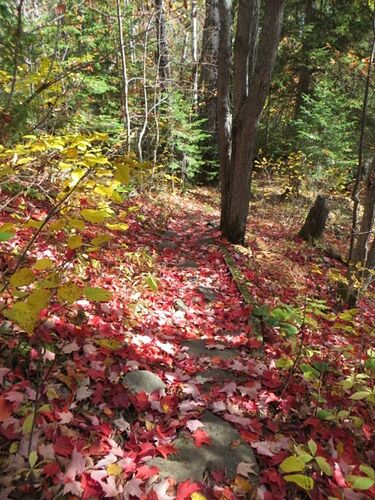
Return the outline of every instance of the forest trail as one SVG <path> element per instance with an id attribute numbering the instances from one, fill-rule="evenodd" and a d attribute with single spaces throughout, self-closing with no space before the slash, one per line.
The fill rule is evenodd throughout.
<path id="1" fill-rule="evenodd" d="M 262 212 L 251 222 L 247 248 L 228 246 L 219 234 L 216 192 L 197 190 L 186 194 L 167 194 L 130 200 L 126 206 L 128 227 L 92 256 L 92 265 L 85 271 L 91 285 L 104 287 L 114 294 L 109 302 L 78 300 L 63 313 L 56 307 L 41 331 L 45 343 L 54 338 L 54 348 L 44 353 L 45 367 L 39 393 L 35 430 L 30 425 L 36 394 L 37 352 L 33 349 L 22 352 L 11 333 L 4 336 L 2 357 L 16 360 L 0 370 L 3 391 L 0 397 L 0 448 L 12 451 L 1 475 L 1 499 L 43 491 L 43 498 L 52 499 L 68 494 L 69 498 L 215 499 L 249 498 L 256 493 L 268 499 L 286 497 L 286 480 L 278 466 L 290 456 L 293 444 L 319 439 L 336 455 L 335 446 L 343 450 L 339 463 L 344 465 L 357 454 L 350 429 L 332 426 L 332 419 L 317 418 L 316 386 L 321 400 L 331 401 L 327 407 L 346 407 L 347 393 L 330 395 L 355 359 L 340 356 L 350 340 L 354 354 L 361 351 L 361 337 L 374 325 L 373 310 L 365 302 L 360 323 L 347 314 L 341 331 L 336 320 L 326 314 L 330 298 L 324 288 L 326 276 L 335 263 L 296 239 L 290 225 L 290 208 L 255 203 L 252 210 Z M 257 305 L 246 304 L 223 257 L 226 246 Z M 364 423 L 362 440 L 370 442 L 371 417 L 362 401 L 354 402 L 352 412 L 360 412 Z M 333 467 L 333 456 L 320 444 L 326 472 Z M 249 321 L 252 311 L 260 321 L 264 344 Z M 308 329 L 304 330 L 300 308 L 308 304 Z M 294 478 L 311 489 L 310 477 Z M 315 473 L 315 481 L 324 487 L 325 476 Z M 17 471 L 30 469 L 27 482 Z M 348 327 L 357 328 L 355 339 Z M 88 233 L 95 234 L 94 224 Z M 38 255 L 40 242 L 34 250 Z"/>

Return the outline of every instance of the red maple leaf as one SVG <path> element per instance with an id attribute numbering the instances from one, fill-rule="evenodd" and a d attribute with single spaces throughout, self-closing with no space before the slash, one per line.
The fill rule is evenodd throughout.
<path id="1" fill-rule="evenodd" d="M 42 470 L 43 470 L 43 475 L 44 473 L 47 477 L 51 477 L 57 474 L 61 469 L 60 470 L 60 466 L 57 462 L 53 462 L 45 465 Z"/>
<path id="2" fill-rule="evenodd" d="M 145 480 L 157 474 L 158 474 L 159 470 L 157 467 L 153 466 L 154 467 L 149 467 L 146 465 L 142 465 L 137 469 L 136 478 L 139 479 Z"/>
<path id="3" fill-rule="evenodd" d="M 4 398 L 1 397 L 0 400 L 0 422 L 3 422 L 9 418 L 12 412 L 12 407 L 6 402 Z"/>
<path id="4" fill-rule="evenodd" d="M 202 429 L 197 429 L 193 434 L 194 440 L 194 444 L 199 448 L 204 444 L 210 445 L 211 443 L 211 438 L 208 434 L 207 432 Z"/>
<path id="5" fill-rule="evenodd" d="M 177 489 L 176 500 L 187 500 L 191 498 L 192 493 L 196 492 L 200 490 L 200 486 L 196 483 L 192 483 L 188 480 L 186 480 L 178 485 Z"/>
<path id="6" fill-rule="evenodd" d="M 131 399 L 133 404 L 138 411 L 142 411 L 146 409 L 149 403 L 147 394 L 142 391 L 132 396 L 131 395 Z"/>
<path id="7" fill-rule="evenodd" d="M 156 448 L 159 453 L 165 458 L 167 458 L 167 456 L 171 454 L 175 454 L 177 451 L 177 450 L 173 445 L 169 444 L 164 444 L 166 445 L 160 445 Z"/>
<path id="8" fill-rule="evenodd" d="M 74 446 L 71 439 L 67 436 L 59 436 L 56 440 L 53 446 L 55 453 L 62 456 L 66 457 L 70 457 L 73 451 L 74 447 Z"/>

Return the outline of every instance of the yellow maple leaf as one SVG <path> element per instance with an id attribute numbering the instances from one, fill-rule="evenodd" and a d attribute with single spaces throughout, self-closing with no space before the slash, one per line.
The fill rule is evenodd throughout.
<path id="1" fill-rule="evenodd" d="M 32 306 L 24 302 L 18 302 L 14 304 L 12 309 L 4 311 L 3 315 L 18 325 L 22 329 L 31 335 L 32 335 L 37 321 L 37 314 Z"/>
<path id="2" fill-rule="evenodd" d="M 67 245 L 69 249 L 74 249 L 78 248 L 83 245 L 83 240 L 81 236 L 79 235 L 72 235 L 68 240 Z"/>
<path id="3" fill-rule="evenodd" d="M 10 279 L 10 284 L 13 288 L 14 287 L 26 286 L 32 283 L 36 278 L 32 270 L 28 268 L 21 268 L 12 275 Z"/>
<path id="4" fill-rule="evenodd" d="M 118 476 L 122 474 L 123 472 L 123 468 L 117 464 L 115 463 L 111 464 L 109 464 L 106 469 L 109 476 Z"/>
<path id="5" fill-rule="evenodd" d="M 57 296 L 60 301 L 63 302 L 65 301 L 70 304 L 74 303 L 77 300 L 81 297 L 82 293 L 81 289 L 76 285 L 73 283 L 66 283 L 58 288 L 57 292 Z"/>
<path id="6" fill-rule="evenodd" d="M 49 258 L 42 258 L 35 262 L 32 267 L 36 270 L 41 271 L 48 269 L 53 268 L 55 264 L 53 260 Z"/>
<path id="7" fill-rule="evenodd" d="M 246 493 L 250 491 L 252 487 L 251 483 L 246 479 L 239 475 L 237 475 L 235 479 L 234 484 L 236 488 L 237 489 L 244 493 Z"/>
<path id="8" fill-rule="evenodd" d="M 191 500 L 207 500 L 207 497 L 203 494 L 199 492 L 193 492 L 191 495 Z"/>

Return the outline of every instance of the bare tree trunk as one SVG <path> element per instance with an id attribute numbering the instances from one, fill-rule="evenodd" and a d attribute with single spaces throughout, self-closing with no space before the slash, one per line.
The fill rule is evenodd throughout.
<path id="1" fill-rule="evenodd" d="M 191 0 L 191 44 L 192 66 L 192 94 L 193 106 L 196 107 L 198 103 L 198 56 L 197 23 L 197 0 Z"/>
<path id="2" fill-rule="evenodd" d="M 224 202 L 227 202 L 227 198 L 222 194 L 229 191 L 230 182 L 231 154 L 231 135 L 232 123 L 230 93 L 231 67 L 232 51 L 232 0 L 219 0 L 220 27 L 219 48 L 220 57 L 218 61 L 218 73 L 217 92 L 218 96 L 217 109 L 220 165 L 220 172 L 222 196 L 222 212 Z"/>
<path id="3" fill-rule="evenodd" d="M 248 94 L 249 82 L 251 82 L 254 69 L 255 60 L 256 40 L 258 30 L 259 0 L 239 0 L 237 28 L 234 45 L 233 91 L 233 111 L 235 116 Z"/>
<path id="4" fill-rule="evenodd" d="M 203 146 L 203 159 L 205 162 L 205 166 L 202 170 L 201 180 L 205 182 L 209 181 L 212 174 L 218 171 L 217 166 L 218 161 L 217 154 L 218 131 L 217 116 L 217 92 L 219 40 L 219 11 L 218 0 L 206 0 L 206 8 L 202 39 L 202 47 L 200 59 L 199 93 L 198 97 L 199 103 L 199 115 L 204 121 L 202 127 L 205 132 L 208 136 Z"/>
<path id="5" fill-rule="evenodd" d="M 375 266 L 375 238 L 371 245 L 370 237 L 374 222 L 375 188 L 375 160 L 373 157 L 366 180 L 366 190 L 363 214 L 359 232 L 357 232 L 358 220 L 358 211 L 360 200 L 361 183 L 364 175 L 364 151 L 366 120 L 372 71 L 375 57 L 375 12 L 373 18 L 373 35 L 371 53 L 368 68 L 362 109 L 360 137 L 358 151 L 358 164 L 354 187 L 352 192 L 353 208 L 351 233 L 350 238 L 348 278 L 348 284 L 340 286 L 338 292 L 350 307 L 354 307 L 360 295 L 367 287 L 371 279 L 371 270 Z"/>
<path id="6" fill-rule="evenodd" d="M 304 101 L 303 96 L 309 93 L 311 85 L 312 76 L 310 66 L 310 57 L 309 52 L 311 49 L 311 32 L 306 32 L 302 44 L 301 52 L 303 60 L 301 61 L 301 65 L 299 70 L 294 113 L 296 118 L 299 114 Z M 305 0 L 304 25 L 307 26 L 313 22 L 313 0 Z"/>
<path id="7" fill-rule="evenodd" d="M 272 70 L 277 51 L 281 29 L 285 0 L 267 0 L 265 8 L 264 24 L 257 44 L 256 30 L 259 4 L 251 0 L 241 0 L 239 4 L 234 62 L 233 74 L 243 80 L 235 83 L 233 100 L 237 107 L 229 133 L 223 134 L 223 123 L 228 121 L 220 115 L 230 108 L 229 83 L 231 74 L 230 63 L 231 42 L 228 38 L 228 10 L 225 0 L 220 0 L 220 49 L 218 91 L 218 119 L 222 132 L 219 138 L 221 154 L 220 158 L 221 178 L 221 221 L 220 226 L 224 236 L 234 243 L 243 244 L 244 242 L 250 197 L 250 184 L 257 126 L 260 115 L 270 88 Z M 254 14 L 249 20 L 249 10 Z M 249 73 L 253 75 L 249 83 Z M 244 51 L 244 42 L 248 49 Z M 240 68 L 246 68 L 245 72 Z"/>
<path id="8" fill-rule="evenodd" d="M 355 183 L 352 194 L 353 206 L 352 224 L 350 241 L 349 256 L 349 261 L 353 260 L 352 259 L 357 227 L 360 185 L 363 178 L 364 171 L 363 164 L 363 158 L 365 134 L 367 110 L 368 106 L 369 94 L 371 79 L 372 69 L 375 57 L 375 13 L 374 11 L 373 24 L 373 36 L 371 53 L 368 68 L 362 110 L 360 139 L 358 149 L 358 163 Z"/>
<path id="9" fill-rule="evenodd" d="M 189 35 L 187 31 L 186 31 L 184 36 L 183 43 L 183 47 L 181 56 L 180 71 L 180 80 L 182 81 L 184 77 L 184 70 L 188 55 L 188 43 Z"/>
<path id="10" fill-rule="evenodd" d="M 165 90 L 166 87 L 170 79 L 170 69 L 169 52 L 167 39 L 166 34 L 166 23 L 164 9 L 163 0 L 155 0 L 155 15 L 156 23 L 157 45 L 157 61 L 159 72 L 161 90 Z"/>
<path id="11" fill-rule="evenodd" d="M 348 273 L 348 279 L 349 283 L 346 291 L 344 291 L 344 297 L 346 294 L 346 302 L 352 307 L 354 307 L 360 295 L 366 290 L 373 278 L 372 271 L 375 267 L 375 238 L 373 234 L 374 221 L 375 217 L 375 158 L 373 158 L 366 178 L 366 182 L 363 205 L 363 213 L 359 231 L 356 236 L 355 245 L 354 245 Z"/>
<path id="12" fill-rule="evenodd" d="M 123 117 L 124 125 L 127 131 L 127 136 L 126 147 L 128 154 L 130 150 L 131 132 L 131 128 L 129 108 L 129 102 L 128 98 L 129 92 L 128 80 L 127 71 L 127 65 L 125 49 L 123 32 L 122 13 L 121 7 L 120 0 L 116 0 L 117 16 L 120 44 L 120 48 L 122 67 L 123 93 L 124 102 L 123 113 Z"/>
<path id="13" fill-rule="evenodd" d="M 143 66 L 143 78 L 142 82 L 143 84 L 144 106 L 144 116 L 143 125 L 139 135 L 138 142 L 138 152 L 140 161 L 143 161 L 143 139 L 147 129 L 148 125 L 148 116 L 149 112 L 148 107 L 147 77 L 147 64 L 148 48 L 148 44 L 149 26 L 152 20 L 150 20 L 146 27 L 145 34 L 144 43 Z M 156 93 L 156 87 L 155 90 Z"/>
<path id="14" fill-rule="evenodd" d="M 13 66 L 13 71 L 11 83 L 10 90 L 6 104 L 5 103 L 4 113 L 7 113 L 9 111 L 14 94 L 18 75 L 19 62 L 21 46 L 23 26 L 23 8 L 24 0 L 19 0 L 17 7 L 17 27 L 15 37 L 14 45 Z"/>

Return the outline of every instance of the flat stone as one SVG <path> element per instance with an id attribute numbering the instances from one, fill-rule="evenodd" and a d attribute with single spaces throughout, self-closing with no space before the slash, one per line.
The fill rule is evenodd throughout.
<path id="1" fill-rule="evenodd" d="M 238 464 L 244 462 L 250 464 L 255 474 L 249 474 L 249 479 L 252 484 L 258 484 L 258 467 L 251 447 L 244 442 L 232 425 L 206 410 L 200 420 L 205 426 L 201 428 L 206 431 L 211 439 L 210 445 L 204 444 L 199 448 L 194 445 L 193 439 L 188 431 L 180 432 L 178 437 L 172 444 L 178 450 L 176 454 L 170 455 L 168 459 L 159 458 L 151 459 L 146 465 L 159 467 L 159 475 L 161 479 L 169 477 L 174 478 L 178 483 L 189 479 L 193 481 L 203 481 L 209 471 L 224 471 L 227 479 L 231 480 L 235 478 Z"/>
<path id="2" fill-rule="evenodd" d="M 208 380 L 203 383 L 211 384 L 217 382 L 221 382 L 227 380 L 232 380 L 237 378 L 237 374 L 229 370 L 210 368 L 206 369 L 206 370 L 199 372 L 195 374 L 194 378 L 201 377 L 199 378 Z"/>
<path id="3" fill-rule="evenodd" d="M 234 331 L 228 330 L 223 330 L 225 331 L 220 331 L 215 334 L 219 337 L 223 337 L 228 336 L 233 337 L 241 335 L 243 332 L 240 330 L 232 330 Z"/>
<path id="4" fill-rule="evenodd" d="M 173 250 L 177 248 L 177 244 L 173 242 L 169 241 L 161 241 L 159 245 L 161 249 L 171 249 Z"/>
<path id="5" fill-rule="evenodd" d="M 205 340 L 201 339 L 196 340 L 191 340 L 183 342 L 182 345 L 188 347 L 188 353 L 193 356 L 201 356 L 213 358 L 214 357 L 218 357 L 222 359 L 229 359 L 233 358 L 239 354 L 238 350 L 236 349 L 227 348 L 224 344 L 220 344 L 219 342 L 215 342 L 215 344 L 224 346 L 224 349 L 217 348 L 213 348 L 209 349 Z"/>
<path id="6" fill-rule="evenodd" d="M 199 267 L 197 263 L 195 261 L 191 260 L 188 260 L 178 264 L 178 267 L 183 268 L 192 268 L 197 269 Z"/>
<path id="7" fill-rule="evenodd" d="M 198 240 L 198 244 L 201 245 L 208 245 L 215 244 L 215 239 L 211 237 L 206 237 Z"/>
<path id="8" fill-rule="evenodd" d="M 205 298 L 207 301 L 212 302 L 216 300 L 217 300 L 217 298 L 216 294 L 213 289 L 208 287 L 202 286 L 198 286 L 197 289 Z"/>
<path id="9" fill-rule="evenodd" d="M 151 393 L 155 391 L 161 391 L 164 393 L 165 389 L 165 385 L 161 379 L 158 376 L 151 372 L 146 370 L 137 370 L 128 373 L 123 377 L 123 382 L 132 392 L 136 393 L 143 392 L 147 393 Z"/>
<path id="10" fill-rule="evenodd" d="M 162 234 L 164 237 L 168 237 L 175 238 L 179 236 L 179 234 L 177 232 L 169 230 L 167 230 L 162 233 Z"/>
<path id="11" fill-rule="evenodd" d="M 176 298 L 174 305 L 176 310 L 186 311 L 184 312 L 186 312 L 190 310 L 189 308 L 182 299 L 178 298 L 177 300 Z"/>

